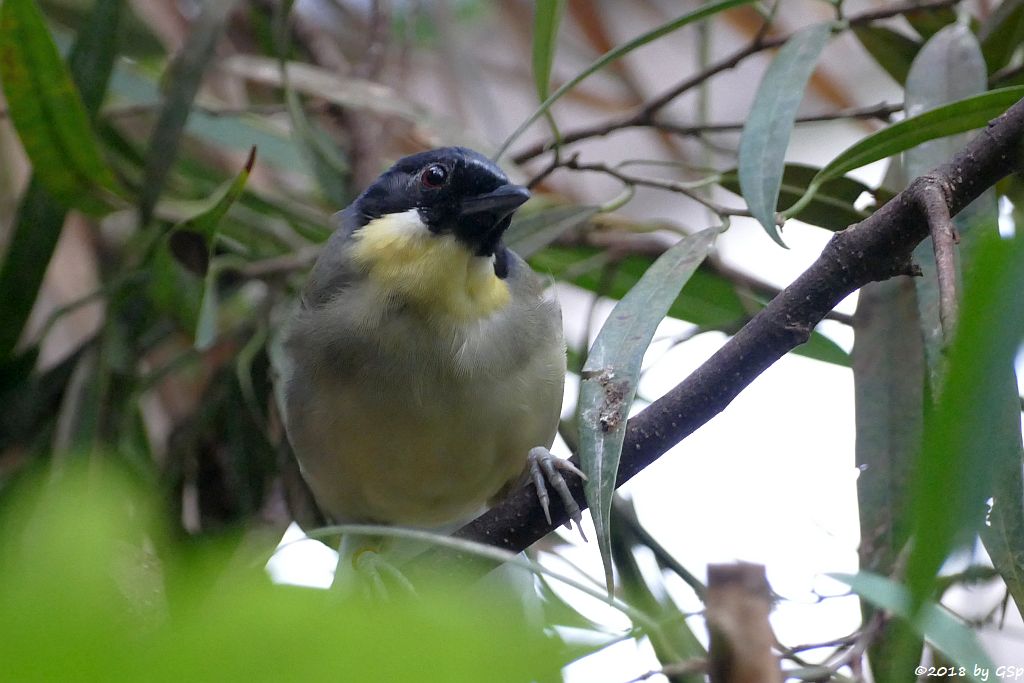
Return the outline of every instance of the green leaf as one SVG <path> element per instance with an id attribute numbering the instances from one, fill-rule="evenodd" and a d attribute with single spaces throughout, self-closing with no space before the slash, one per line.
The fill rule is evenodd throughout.
<path id="1" fill-rule="evenodd" d="M 1008 65 L 1015 52 L 1024 41 L 1024 0 L 1005 0 L 983 23 L 978 33 L 989 75 Z"/>
<path id="2" fill-rule="evenodd" d="M 947 369 L 935 407 L 926 416 L 923 449 L 916 465 L 911 497 L 914 534 L 914 545 L 907 564 L 906 580 L 917 605 L 932 593 L 936 573 L 953 548 L 971 542 L 984 525 L 987 500 L 993 491 L 995 473 L 1010 461 L 1020 468 L 1019 439 L 1015 444 L 1006 439 L 1005 420 L 1012 414 L 1019 434 L 1019 403 L 1010 411 L 1006 390 L 1012 379 L 1013 360 L 1024 333 L 1024 317 L 1019 315 L 1019 293 L 1024 287 L 1024 236 L 1006 242 L 990 232 L 979 236 L 972 268 L 967 272 L 961 314 L 955 336 L 949 348 Z M 1020 491 L 1015 492 L 1015 498 L 1003 504 L 1020 506 Z"/>
<path id="3" fill-rule="evenodd" d="M 830 23 L 820 23 L 808 27 L 795 34 L 776 55 L 761 81 L 741 136 L 739 148 L 739 181 L 743 196 L 754 218 L 758 220 L 773 240 L 785 247 L 776 227 L 776 211 L 785 163 L 785 155 L 798 107 L 803 97 L 805 88 L 831 32 Z"/>
<path id="4" fill-rule="evenodd" d="M 194 215 L 175 226 L 169 236 L 169 247 L 179 262 L 198 275 L 205 275 L 213 252 L 217 231 L 221 220 L 241 195 L 255 162 L 256 148 L 252 147 L 242 170 L 228 183 L 205 202 L 206 206 Z"/>
<path id="5" fill-rule="evenodd" d="M 208 349 L 216 339 L 219 307 L 219 297 L 217 289 L 217 280 L 219 269 L 211 265 L 218 228 L 221 220 L 240 196 L 255 162 L 256 148 L 253 147 L 243 168 L 232 181 L 209 200 L 209 206 L 196 215 L 176 226 L 168 238 L 168 247 L 178 260 L 191 270 L 203 277 L 203 287 L 195 332 L 195 347 L 200 350 Z"/>
<path id="6" fill-rule="evenodd" d="M 711 228 L 684 238 L 658 258 L 639 281 L 617 304 L 592 345 L 582 373 L 579 404 L 580 446 L 581 465 L 588 478 L 585 487 L 604 564 L 608 591 L 612 592 L 610 517 L 617 472 L 629 409 L 635 395 L 642 359 L 658 326 L 667 314 L 682 287 L 704 259 L 719 233 L 719 228 Z"/>
<path id="7" fill-rule="evenodd" d="M 598 212 L 598 207 L 580 206 L 562 206 L 541 211 L 523 218 L 515 218 L 503 237 L 507 246 L 526 260 L 554 241 L 563 234 L 583 224 Z"/>
<path id="8" fill-rule="evenodd" d="M 821 185 L 810 203 L 806 204 L 793 218 L 809 224 L 835 231 L 842 230 L 865 219 L 870 214 L 854 207 L 856 201 L 864 192 L 870 192 L 870 188 L 857 180 L 845 176 L 832 179 Z M 820 169 L 800 164 L 786 164 L 783 171 L 778 200 L 778 210 L 781 211 L 796 203 L 805 193 L 808 187 Z M 733 169 L 724 173 L 720 182 L 721 186 L 735 193 L 740 194 L 740 187 L 737 170 Z"/>
<path id="9" fill-rule="evenodd" d="M 974 680 L 982 680 L 974 676 L 975 666 L 991 671 L 994 667 L 989 657 L 977 640 L 976 634 L 966 625 L 934 602 L 926 602 L 919 613 L 915 616 L 910 595 L 905 587 L 887 578 L 865 571 L 855 574 L 829 573 L 830 577 L 848 585 L 859 595 L 878 607 L 909 621 L 918 632 L 954 663 L 965 668 Z"/>
<path id="10" fill-rule="evenodd" d="M 565 0 L 539 0 L 535 1 L 534 18 L 532 64 L 534 81 L 539 100 L 543 101 L 548 97 L 551 71 L 557 46 L 557 37 L 565 6 Z"/>
<path id="11" fill-rule="evenodd" d="M 66 210 L 47 190 L 35 171 L 22 198 L 12 225 L 12 233 L 0 270 L 0 292 L 18 292 L 17 296 L 0 297 L 0 319 L 5 322 L 0 328 L 0 358 L 6 358 L 15 347 L 30 313 L 64 223 Z M 94 118 L 102 101 L 116 53 L 117 39 L 123 3 L 119 0 L 100 0 L 95 6 L 79 32 L 69 57 L 71 77 L 79 89 L 87 117 Z"/>
<path id="12" fill-rule="evenodd" d="M 166 98 L 151 136 L 146 154 L 145 173 L 139 203 L 141 220 L 144 225 L 148 223 L 176 157 L 180 139 L 191 111 L 194 98 L 205 70 L 213 55 L 214 49 L 229 11 L 234 4 L 234 0 L 214 0 L 202 4 L 201 12 L 193 24 L 184 46 L 170 65 Z"/>
<path id="13" fill-rule="evenodd" d="M 32 0 L 9 0 L 0 5 L 0 78 L 10 115 L 26 153 L 33 164 L 33 172 L 52 197 L 68 208 L 76 208 L 91 214 L 101 215 L 111 210 L 109 199 L 121 191 L 112 173 L 105 163 L 90 124 L 90 115 L 47 29 L 44 18 Z M 99 85 L 98 92 L 89 91 L 90 103 L 94 106 L 101 97 L 108 73 L 89 74 L 84 64 L 78 76 L 83 82 L 95 76 L 94 88 Z M 111 57 L 99 56 L 96 64 L 101 68 Z M 107 36 L 109 43 L 103 46 L 109 49 L 113 44 L 112 36 Z"/>
<path id="14" fill-rule="evenodd" d="M 519 137 L 536 121 L 547 112 L 554 103 L 588 77 L 633 51 L 689 24 L 709 17 L 728 9 L 751 3 L 754 0 L 720 0 L 704 5 L 698 9 L 663 24 L 607 52 L 600 57 L 546 98 L 541 104 L 503 143 L 494 156 L 497 161 Z"/>
<path id="15" fill-rule="evenodd" d="M 853 28 L 854 34 L 860 43 L 881 67 L 898 83 L 902 85 L 905 81 L 912 62 L 922 44 L 900 32 L 882 26 L 866 25 L 860 25 Z"/>
<path id="16" fill-rule="evenodd" d="M 1024 95 L 1024 85 L 995 90 L 960 100 L 908 118 L 875 133 L 849 147 L 819 172 L 808 191 L 815 191 L 824 182 L 876 161 L 907 150 L 923 142 L 984 127 L 992 119 L 997 117 Z"/>

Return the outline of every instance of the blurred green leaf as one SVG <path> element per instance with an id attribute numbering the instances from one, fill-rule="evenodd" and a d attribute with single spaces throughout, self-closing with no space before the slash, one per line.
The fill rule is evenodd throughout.
<path id="1" fill-rule="evenodd" d="M 993 73 L 1007 65 L 1024 40 L 1024 0 L 1005 0 L 985 20 L 979 30 L 978 35 L 989 74 Z"/>
<path id="2" fill-rule="evenodd" d="M 939 567 L 953 549 L 971 541 L 984 524 L 987 498 L 991 495 L 995 473 L 1008 449 L 1014 458 L 1012 444 L 1007 443 L 1003 422 L 1008 412 L 1005 389 L 1024 330 L 1024 318 L 1018 314 L 1019 293 L 1024 287 L 1024 237 L 1006 241 L 991 233 L 980 236 L 972 268 L 967 273 L 960 320 L 948 354 L 947 371 L 934 408 L 926 415 L 923 451 L 914 469 L 911 500 L 915 541 L 907 565 L 907 584 L 916 603 L 924 601 L 931 593 Z M 1019 404 L 1013 412 L 1019 429 Z M 1019 490 L 1015 502 L 1006 503 L 1020 505 Z"/>
<path id="3" fill-rule="evenodd" d="M 817 60 L 831 33 L 831 24 L 821 23 L 807 27 L 795 34 L 779 51 L 761 80 L 740 139 L 739 152 L 739 182 L 743 195 L 754 218 L 758 220 L 773 240 L 785 248 L 776 225 L 776 211 L 785 163 L 785 156 L 797 111 L 807 84 L 817 64 Z"/>
<path id="4" fill-rule="evenodd" d="M 0 292 L 18 292 L 16 296 L 0 297 L 0 319 L 5 322 L 0 328 L 0 359 L 7 357 L 15 347 L 30 313 L 63 226 L 66 210 L 47 190 L 38 173 L 34 174 L 20 202 L 12 227 L 11 235 L 0 269 Z M 94 5 L 92 12 L 84 22 L 69 56 L 71 77 L 80 90 L 83 106 L 89 120 L 95 118 L 109 79 L 116 51 L 122 4 L 121 0 L 101 0 Z M 4 53 L 0 47 L 0 60 Z"/>
<path id="5" fill-rule="evenodd" d="M 156 124 L 150 137 L 146 158 L 144 179 L 139 200 L 140 217 L 143 225 L 149 222 L 154 208 L 163 190 L 168 174 L 176 159 L 181 136 L 192 108 L 195 95 L 198 90 L 203 74 L 214 53 L 214 49 L 234 0 L 214 0 L 201 4 L 201 9 L 183 46 L 169 66 L 166 96 Z"/>
<path id="6" fill-rule="evenodd" d="M 685 237 L 658 258 L 625 296 L 618 302 L 592 345 L 581 375 L 579 410 L 581 468 L 588 477 L 585 487 L 605 568 L 606 583 L 610 594 L 613 588 L 610 527 L 611 506 L 629 409 L 635 395 L 642 359 L 658 326 L 665 317 L 683 286 L 706 256 L 719 232 L 719 228 L 711 228 Z"/>
<path id="7" fill-rule="evenodd" d="M 865 219 L 870 214 L 855 207 L 855 203 L 862 194 L 871 190 L 865 184 L 843 175 L 827 181 L 820 186 L 810 202 L 792 218 L 833 231 L 839 231 Z M 778 198 L 778 210 L 782 211 L 794 204 L 803 196 L 820 169 L 814 167 L 791 163 L 784 166 Z M 735 169 L 724 173 L 719 185 L 735 193 L 740 194 L 738 174 Z"/>
<path id="8" fill-rule="evenodd" d="M 865 49 L 874 59 L 898 84 L 902 85 L 905 81 L 912 62 L 921 47 L 920 43 L 902 33 L 886 27 L 871 25 L 858 25 L 853 28 L 854 35 Z"/>
<path id="9" fill-rule="evenodd" d="M 105 163 L 90 124 L 90 117 L 68 68 L 62 61 L 46 26 L 45 19 L 31 0 L 9 0 L 0 5 L 0 78 L 11 119 L 33 167 L 33 172 L 51 196 L 67 208 L 76 208 L 91 214 L 101 215 L 111 210 L 108 199 L 121 191 L 112 173 Z M 81 66 L 76 76 L 84 86 L 90 86 L 89 103 L 95 107 L 101 99 L 109 73 L 111 55 L 78 56 Z M 96 31 L 116 27 L 116 21 L 103 26 L 89 25 L 84 39 L 105 50 L 113 50 L 113 36 L 107 33 L 94 37 Z M 97 11 L 108 9 L 102 2 Z M 85 55 L 83 47 L 77 54 Z"/>
<path id="10" fill-rule="evenodd" d="M 510 227 L 503 236 L 507 246 L 523 258 L 528 259 L 567 232 L 586 222 L 597 213 L 599 207 L 581 206 L 560 206 L 540 211 L 522 218 L 515 217 Z"/>
<path id="11" fill-rule="evenodd" d="M 982 680 L 974 672 L 976 667 L 981 667 L 989 671 L 995 669 L 990 658 L 978 642 L 976 635 L 969 626 L 958 620 L 942 607 L 930 601 L 924 603 L 922 610 L 915 616 L 910 595 L 905 587 L 887 578 L 865 571 L 854 574 L 829 573 L 830 577 L 849 585 L 855 592 L 878 607 L 909 621 L 915 629 L 937 649 L 956 664 L 964 667 L 973 680 Z M 916 666 L 916 661 L 909 665 Z"/>
<path id="12" fill-rule="evenodd" d="M 633 51 L 686 25 L 712 16 L 720 12 L 752 2 L 754 0 L 721 0 L 717 2 L 711 2 L 689 13 L 665 23 L 628 41 L 604 54 L 550 95 L 541 104 L 503 143 L 494 156 L 495 161 L 501 158 L 512 144 L 517 139 L 539 118 L 546 113 L 555 102 L 585 79 Z"/>
<path id="13" fill-rule="evenodd" d="M 0 520 L 0 612 L 19 615 L 0 624 L 0 653 L 6 679 L 21 681 L 151 681 L 155 683 L 210 680 L 249 683 L 254 680 L 309 681 L 344 678 L 394 681 L 479 682 L 483 671 L 488 682 L 557 681 L 560 663 L 554 641 L 524 622 L 512 596 L 451 586 L 425 586 L 418 601 L 354 602 L 343 607 L 326 591 L 272 585 L 261 568 L 237 567 L 226 576 L 231 546 L 226 542 L 191 548 L 173 543 L 154 521 L 153 494 L 108 471 L 101 458 L 88 469 L 71 467 L 47 477 L 45 485 L 24 486 L 6 496 Z M 54 643 L 59 643 L 60 656 L 53 656 Z M 153 553 L 154 538 L 162 551 Z"/>
<path id="14" fill-rule="evenodd" d="M 927 40 L 947 26 L 957 21 L 956 11 L 949 7 L 937 7 L 913 10 L 903 13 L 904 17 L 923 39 Z"/>

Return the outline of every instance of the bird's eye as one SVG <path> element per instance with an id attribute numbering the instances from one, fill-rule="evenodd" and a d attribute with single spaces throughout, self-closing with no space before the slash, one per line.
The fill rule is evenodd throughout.
<path id="1" fill-rule="evenodd" d="M 422 185 L 427 188 L 437 188 L 443 186 L 448 180 L 448 170 L 443 166 L 439 164 L 432 164 L 422 171 L 420 178 Z"/>

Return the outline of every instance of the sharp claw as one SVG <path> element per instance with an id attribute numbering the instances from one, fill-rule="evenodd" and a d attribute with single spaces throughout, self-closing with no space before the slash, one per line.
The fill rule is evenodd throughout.
<path id="1" fill-rule="evenodd" d="M 562 472 L 569 472 L 586 480 L 585 475 L 569 461 L 556 458 L 546 449 L 538 447 L 531 450 L 529 454 L 530 469 L 533 483 L 547 521 L 550 525 L 552 520 L 549 509 L 550 498 L 547 489 L 547 485 L 552 486 L 558 494 L 565 508 L 569 518 L 564 525 L 571 530 L 574 521 L 582 538 L 587 541 L 581 525 L 582 518 L 581 511 L 570 491 Z"/>

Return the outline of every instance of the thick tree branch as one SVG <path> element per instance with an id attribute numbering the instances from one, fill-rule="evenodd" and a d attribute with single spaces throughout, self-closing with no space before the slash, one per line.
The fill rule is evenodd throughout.
<path id="1" fill-rule="evenodd" d="M 789 351 L 806 341 L 814 328 L 841 300 L 865 284 L 909 272 L 913 248 L 929 234 L 929 224 L 920 199 L 940 184 L 952 216 L 1003 177 L 1020 168 L 1024 159 L 1024 103 L 1023 99 L 986 127 L 949 162 L 920 178 L 867 219 L 833 236 L 813 265 L 783 291 L 688 378 L 629 421 L 616 485 L 621 485 L 726 408 L 745 387 Z M 567 519 L 559 500 L 552 501 L 553 526 L 547 523 L 531 488 L 524 488 L 456 532 L 456 536 L 516 551 L 524 550 Z M 435 552 L 420 558 L 414 570 L 444 571 L 448 561 Z M 581 483 L 573 478 L 569 485 L 581 508 L 586 506 Z M 458 566 L 474 562 L 463 557 Z"/>

